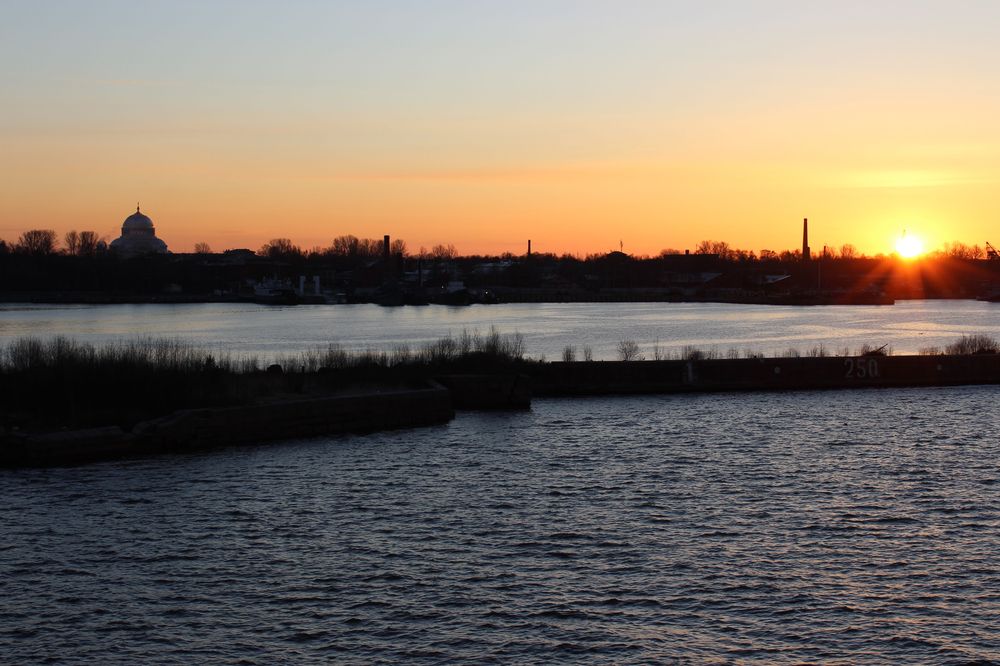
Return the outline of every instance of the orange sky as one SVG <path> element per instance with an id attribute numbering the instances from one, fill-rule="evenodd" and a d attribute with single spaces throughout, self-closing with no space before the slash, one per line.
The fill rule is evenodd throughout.
<path id="1" fill-rule="evenodd" d="M 867 253 L 890 252 L 904 227 L 931 248 L 955 240 L 971 244 L 1000 241 L 995 191 L 1000 180 L 1000 86 L 996 4 L 969 2 L 960 13 L 944 3 L 760 3 L 676 4 L 564 2 L 494 5 L 430 1 L 419 8 L 403 2 L 354 7 L 151 3 L 139 8 L 105 1 L 54 14 L 27 2 L 15 2 L 0 32 L 0 238 L 11 241 L 28 228 L 93 229 L 111 240 L 138 199 L 171 249 L 187 252 L 199 240 L 219 249 L 259 246 L 272 237 L 288 237 L 305 248 L 327 244 L 336 235 L 404 238 L 411 249 L 451 242 L 463 253 L 522 252 L 529 237 L 536 251 L 587 253 L 623 248 L 638 255 L 691 247 L 708 238 L 755 251 L 799 247 L 802 217 L 809 217 L 813 249 L 850 243 Z"/>

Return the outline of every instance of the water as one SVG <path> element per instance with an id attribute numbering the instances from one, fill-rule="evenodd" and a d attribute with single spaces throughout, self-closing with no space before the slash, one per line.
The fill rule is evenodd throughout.
<path id="1" fill-rule="evenodd" d="M 446 426 L 357 437 L 344 436 L 51 470 L 0 471 L 0 663 L 138 663 L 479 663 L 961 663 L 1000 658 L 1000 452 L 996 386 L 917 389 L 536 400 L 528 413 L 462 413 Z M 666 349 L 747 347 L 773 353 L 823 344 L 831 349 L 889 343 L 899 353 L 948 344 L 963 333 L 1000 333 L 996 303 L 916 301 L 880 308 L 788 308 L 703 304 L 510 305 L 466 308 L 353 306 L 274 308 L 248 305 L 118 306 L 0 306 L 0 343 L 21 335 L 64 335 L 95 342 L 145 335 L 175 337 L 237 353 L 278 354 L 335 342 L 354 348 L 422 341 L 489 325 L 524 333 L 529 353 L 556 358 L 566 344 L 592 345 L 596 357 L 612 358 L 622 337 Z"/>
<path id="2" fill-rule="evenodd" d="M 793 348 L 803 353 L 822 344 L 832 353 L 846 348 L 853 352 L 865 345 L 889 345 L 895 353 L 916 353 L 927 347 L 943 348 L 964 334 L 985 333 L 1000 337 L 1000 304 L 972 301 L 902 301 L 893 306 L 785 307 L 703 303 L 519 304 L 461 307 L 440 306 L 387 308 L 371 305 L 306 306 L 280 307 L 243 304 L 60 306 L 0 304 L 0 344 L 23 335 L 66 335 L 82 341 L 97 342 L 140 336 L 178 337 L 210 349 L 270 357 L 322 347 L 334 341 L 350 349 L 389 348 L 398 344 L 417 345 L 468 329 L 486 332 L 491 325 L 506 333 L 522 332 L 530 356 L 558 359 L 568 344 L 582 357 L 584 345 L 592 348 L 595 359 L 615 359 L 618 342 L 626 338 L 639 343 L 648 358 L 654 358 L 657 341 L 663 353 L 677 353 L 688 345 L 725 354 L 732 348 L 780 355 Z"/>
<path id="3" fill-rule="evenodd" d="M 538 401 L 530 413 L 462 413 L 449 425 L 412 431 L 339 437 L 53 470 L 0 472 L 0 581 L 0 654 L 3 662 L 194 663 L 643 663 L 961 663 L 1000 656 L 1000 451 L 995 387 L 664 396 Z"/>

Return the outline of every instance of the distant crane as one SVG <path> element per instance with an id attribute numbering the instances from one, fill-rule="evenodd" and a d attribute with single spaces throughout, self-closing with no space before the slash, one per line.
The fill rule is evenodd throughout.
<path id="1" fill-rule="evenodd" d="M 986 254 L 988 260 L 1000 260 L 1000 253 L 986 240 Z"/>

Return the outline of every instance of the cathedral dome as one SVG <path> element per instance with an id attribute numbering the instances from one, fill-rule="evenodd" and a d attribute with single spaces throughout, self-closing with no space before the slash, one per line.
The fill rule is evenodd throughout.
<path id="1" fill-rule="evenodd" d="M 122 234 L 134 231 L 154 231 L 154 226 L 152 220 L 147 216 L 141 213 L 137 204 L 136 212 L 125 219 L 122 226 Z"/>
<path id="2" fill-rule="evenodd" d="M 141 213 L 137 205 L 136 212 L 125 219 L 123 223 L 121 236 L 111 242 L 110 249 L 123 256 L 134 256 L 148 254 L 162 254 L 169 253 L 166 243 L 160 239 L 156 237 L 153 221 L 147 216 Z"/>

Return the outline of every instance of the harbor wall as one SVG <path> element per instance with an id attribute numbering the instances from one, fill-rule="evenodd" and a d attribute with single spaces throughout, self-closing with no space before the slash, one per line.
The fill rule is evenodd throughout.
<path id="1" fill-rule="evenodd" d="M 584 395 L 716 391 L 785 390 L 840 388 L 893 387 L 1000 383 L 1000 354 L 972 355 L 815 357 L 611 362 L 557 362 L 535 365 L 530 371 L 533 392 L 537 395 Z"/>
<path id="2" fill-rule="evenodd" d="M 139 423 L 129 433 L 118 427 L 110 427 L 39 434 L 0 433 L 0 467 L 69 465 L 138 455 L 194 451 L 244 443 L 352 432 L 359 433 L 444 423 L 455 417 L 450 392 L 439 385 L 421 389 L 376 391 L 354 394 L 271 401 L 236 407 L 182 410 L 161 418 Z"/>
<path id="3" fill-rule="evenodd" d="M 236 407 L 191 409 L 140 423 L 130 431 L 111 427 L 27 435 L 19 432 L 0 432 L 0 467 L 65 465 L 147 454 L 190 451 L 268 440 L 413 427 L 443 423 L 454 417 L 454 409 L 527 409 L 533 395 L 611 395 L 616 394 L 823 389 L 1000 384 L 1000 354 L 971 355 L 813 357 L 610 362 L 580 362 L 524 363 L 518 372 L 446 375 L 424 388 L 372 390 L 360 393 L 274 400 Z"/>
<path id="4" fill-rule="evenodd" d="M 490 410 L 515 410 L 531 409 L 531 380 L 526 374 L 465 374 L 441 375 L 435 379 L 450 391 L 455 409 Z"/>

